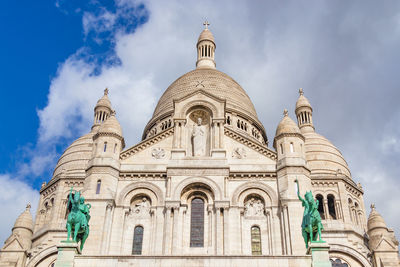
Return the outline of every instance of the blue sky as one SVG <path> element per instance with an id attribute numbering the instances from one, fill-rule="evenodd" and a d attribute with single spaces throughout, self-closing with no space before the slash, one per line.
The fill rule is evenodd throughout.
<path id="1" fill-rule="evenodd" d="M 369 203 L 376 202 L 377 209 L 399 235 L 400 223 L 397 208 L 400 198 L 397 189 L 400 185 L 400 105 L 400 78 L 398 74 L 400 58 L 400 1 L 386 1 L 377 5 L 374 1 L 339 2 L 335 1 L 237 1 L 235 5 L 228 1 L 139 1 L 135 0 L 97 1 L 57 0 L 27 1 L 1 1 L 0 6 L 2 42 L 0 42 L 0 75 L 3 100 L 5 106 L 1 134 L 0 153 L 0 200 L 3 204 L 0 211 L 10 215 L 0 225 L 0 242 L 9 235 L 13 222 L 29 200 L 36 207 L 41 183 L 50 179 L 57 160 L 63 151 L 72 141 L 90 130 L 95 102 L 100 98 L 105 87 L 110 87 L 110 98 L 124 132 L 128 148 L 139 141 L 142 131 L 163 91 L 178 77 L 194 68 L 196 55 L 195 46 L 203 21 L 207 18 L 217 43 L 216 58 L 218 69 L 230 75 L 241 84 L 253 101 L 260 120 L 264 124 L 271 144 L 284 107 L 288 109 L 292 118 L 300 86 L 313 106 L 316 131 L 329 139 L 341 150 L 350 167 L 354 181 L 361 182 L 365 191 L 365 209 L 369 214 Z"/>

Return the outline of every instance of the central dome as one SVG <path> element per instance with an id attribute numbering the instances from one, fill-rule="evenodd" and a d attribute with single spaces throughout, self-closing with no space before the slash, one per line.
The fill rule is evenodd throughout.
<path id="1" fill-rule="evenodd" d="M 199 68 L 185 74 L 172 83 L 166 90 L 160 99 L 153 114 L 153 120 L 173 112 L 173 99 L 179 99 L 196 91 L 201 90 L 220 98 L 226 100 L 226 107 L 227 111 L 233 111 L 245 116 L 249 117 L 259 123 L 256 111 L 249 97 L 240 85 L 228 75 L 215 69 L 207 68 Z"/>

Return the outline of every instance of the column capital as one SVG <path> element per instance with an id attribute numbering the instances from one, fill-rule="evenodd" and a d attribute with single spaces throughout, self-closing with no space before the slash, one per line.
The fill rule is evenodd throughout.
<path id="1" fill-rule="evenodd" d="M 231 206 L 230 205 L 229 201 L 215 201 L 214 204 L 215 208 L 217 209 L 224 208 L 222 209 L 227 209 Z"/>

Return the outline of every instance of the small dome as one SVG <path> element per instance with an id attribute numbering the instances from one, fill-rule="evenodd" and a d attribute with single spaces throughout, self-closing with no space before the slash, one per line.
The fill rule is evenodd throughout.
<path id="1" fill-rule="evenodd" d="M 203 30 L 200 35 L 198 39 L 198 44 L 201 41 L 206 40 L 213 41 L 211 42 L 215 43 L 214 37 L 210 30 L 207 28 Z"/>
<path id="2" fill-rule="evenodd" d="M 113 133 L 123 137 L 122 130 L 122 129 L 119 122 L 118 121 L 115 116 L 115 115 L 114 111 L 109 118 L 102 124 L 101 125 L 98 131 L 98 133 Z"/>
<path id="3" fill-rule="evenodd" d="M 32 215 L 30 211 L 31 206 L 29 203 L 26 207 L 26 210 L 22 213 L 20 215 L 17 219 L 12 230 L 14 231 L 14 229 L 19 228 L 24 228 L 29 230 L 33 232 L 33 220 Z"/>
<path id="4" fill-rule="evenodd" d="M 301 89 L 300 87 L 299 92 L 300 95 L 296 103 L 296 107 L 295 110 L 299 109 L 301 107 L 308 107 L 312 109 L 311 105 L 307 98 L 304 95 L 302 87 Z"/>
<path id="5" fill-rule="evenodd" d="M 110 100 L 109 100 L 108 95 L 108 91 L 107 87 L 104 91 L 104 95 L 97 101 L 96 107 L 100 107 L 100 106 L 108 108 L 111 110 L 112 109 Z"/>
<path id="6" fill-rule="evenodd" d="M 370 231 L 377 228 L 382 228 L 387 229 L 386 223 L 385 222 L 382 216 L 376 211 L 375 206 L 373 203 L 371 206 L 371 212 L 369 216 L 367 224 L 368 230 L 369 231 Z"/>
<path id="7" fill-rule="evenodd" d="M 275 137 L 277 137 L 282 134 L 288 133 L 293 134 L 301 134 L 300 130 L 297 125 L 288 115 L 288 113 L 286 109 L 285 109 L 283 118 L 278 125 L 278 128 L 277 126 Z"/>
<path id="8" fill-rule="evenodd" d="M 344 174 L 349 177 L 351 177 L 351 174 L 348 165 L 340 151 L 327 139 L 323 136 L 312 131 L 313 132 L 303 132 L 303 136 L 305 137 L 305 145 L 306 159 L 312 175 L 313 173 L 317 174 L 321 173 L 334 175 L 340 172 Z"/>
<path id="9" fill-rule="evenodd" d="M 59 159 L 54 171 L 53 176 L 54 177 L 60 174 L 65 171 L 66 172 L 78 174 L 85 175 L 86 166 L 88 162 L 92 156 L 93 138 L 94 132 L 90 132 L 74 141 L 71 145 L 67 148 Z"/>

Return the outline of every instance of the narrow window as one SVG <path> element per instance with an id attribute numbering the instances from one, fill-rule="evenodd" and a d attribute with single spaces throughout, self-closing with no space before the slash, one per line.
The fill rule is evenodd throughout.
<path id="1" fill-rule="evenodd" d="M 350 216 L 351 221 L 353 221 L 352 208 L 352 201 L 349 197 L 348 202 L 348 204 Z"/>
<path id="2" fill-rule="evenodd" d="M 337 218 L 337 216 L 335 208 L 335 197 L 331 194 L 327 196 L 328 204 L 329 215 L 330 215 L 332 219 L 336 220 Z"/>
<path id="3" fill-rule="evenodd" d="M 107 148 L 107 142 L 104 142 L 104 150 L 102 151 L 106 152 Z"/>
<path id="4" fill-rule="evenodd" d="M 237 123 L 237 127 L 240 128 L 240 121 L 238 119 Z"/>
<path id="5" fill-rule="evenodd" d="M 116 153 L 117 149 L 117 143 L 115 143 L 114 148 L 114 153 Z"/>
<path id="6" fill-rule="evenodd" d="M 290 152 L 293 153 L 294 153 L 294 146 L 292 142 L 290 144 Z"/>
<path id="7" fill-rule="evenodd" d="M 132 254 L 135 255 L 141 255 L 142 253 L 142 247 L 144 228 L 141 226 L 136 226 L 134 230 L 133 246 L 132 250 Z"/>
<path id="8" fill-rule="evenodd" d="M 258 226 L 254 226 L 252 227 L 251 228 L 251 241 L 252 251 L 252 255 L 260 255 L 262 254 L 261 249 L 261 238 L 260 229 Z"/>
<path id="9" fill-rule="evenodd" d="M 325 219 L 325 215 L 323 205 L 323 196 L 319 194 L 316 197 L 316 198 L 318 201 L 318 211 L 321 217 L 321 219 Z"/>
<path id="10" fill-rule="evenodd" d="M 355 202 L 354 207 L 355 207 L 354 212 L 354 216 L 355 220 L 354 220 L 358 226 L 359 223 L 360 225 L 359 219 L 357 215 L 357 211 L 359 207 L 357 202 Z"/>
<path id="11" fill-rule="evenodd" d="M 283 149 L 283 145 L 281 143 L 280 146 L 280 150 L 282 155 L 284 153 Z"/>
<path id="12" fill-rule="evenodd" d="M 98 180 L 97 183 L 96 190 L 96 194 L 99 194 L 100 193 L 101 185 L 101 180 Z"/>
<path id="13" fill-rule="evenodd" d="M 194 198 L 191 203 L 191 221 L 190 242 L 190 247 L 203 247 L 204 245 L 204 201 L 200 198 Z"/>

